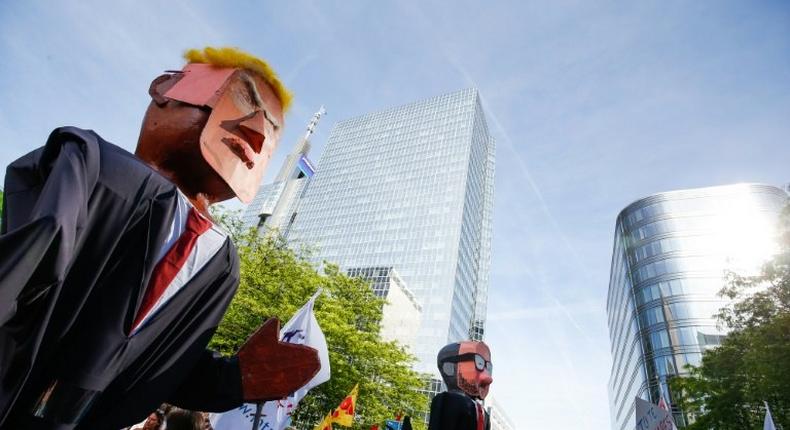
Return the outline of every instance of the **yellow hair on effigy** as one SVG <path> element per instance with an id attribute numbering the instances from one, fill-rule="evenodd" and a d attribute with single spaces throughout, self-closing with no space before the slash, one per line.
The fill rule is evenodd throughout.
<path id="1" fill-rule="evenodd" d="M 200 63 L 209 64 L 220 67 L 227 67 L 244 69 L 254 73 L 261 77 L 271 86 L 282 105 L 283 112 L 286 112 L 292 103 L 293 95 L 284 85 L 270 65 L 263 60 L 245 52 L 237 48 L 229 47 L 213 48 L 215 47 L 206 47 L 201 50 L 197 49 L 191 49 L 185 52 L 184 57 L 188 63 Z"/>

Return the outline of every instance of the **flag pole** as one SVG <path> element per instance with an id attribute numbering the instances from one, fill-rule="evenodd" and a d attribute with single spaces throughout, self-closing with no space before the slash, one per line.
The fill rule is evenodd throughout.
<path id="1" fill-rule="evenodd" d="M 256 405 L 256 410 L 252 426 L 252 430 L 257 430 L 259 429 L 260 421 L 262 413 L 263 402 L 257 402 Z"/>
<path id="2" fill-rule="evenodd" d="M 774 422 L 773 421 L 769 406 L 767 402 L 768 401 L 764 401 L 766 412 L 764 420 L 764 423 L 763 430 L 776 430 L 776 427 Z"/>

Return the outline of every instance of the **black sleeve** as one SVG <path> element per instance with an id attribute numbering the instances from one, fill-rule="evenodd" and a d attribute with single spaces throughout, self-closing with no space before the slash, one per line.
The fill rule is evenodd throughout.
<path id="1" fill-rule="evenodd" d="M 429 430 L 457 430 L 458 411 L 454 411 L 452 407 L 448 407 L 447 402 L 447 393 L 439 393 L 434 398 L 432 402 L 430 411 Z"/>
<path id="2" fill-rule="evenodd" d="M 29 304 L 45 294 L 49 287 L 63 280 L 73 258 L 75 248 L 80 239 L 83 224 L 87 216 L 88 201 L 98 179 L 98 147 L 90 145 L 76 137 L 70 140 L 67 134 L 58 139 L 51 138 L 46 147 L 27 155 L 8 167 L 6 176 L 2 228 L 0 235 L 0 326 L 12 318 L 19 307 Z"/>
<path id="3" fill-rule="evenodd" d="M 241 373 L 237 357 L 222 357 L 217 353 L 206 349 L 195 366 L 169 401 L 175 405 L 187 409 L 209 412 L 223 412 L 240 406 L 243 402 L 243 394 L 241 382 Z"/>

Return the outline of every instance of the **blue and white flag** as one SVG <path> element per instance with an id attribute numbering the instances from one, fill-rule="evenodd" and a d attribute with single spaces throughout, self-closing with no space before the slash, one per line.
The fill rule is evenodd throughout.
<path id="1" fill-rule="evenodd" d="M 290 320 L 280 331 L 281 340 L 288 343 L 303 344 L 317 350 L 321 365 L 317 374 L 305 385 L 286 398 L 276 401 L 266 402 L 263 406 L 262 413 L 258 430 L 283 430 L 289 425 L 292 413 L 300 401 L 310 389 L 323 383 L 330 379 L 330 367 L 327 344 L 323 333 L 317 322 L 313 312 L 314 301 L 322 291 L 320 289 Z M 214 430 L 251 430 L 253 423 L 257 404 L 243 404 L 241 407 L 221 414 L 211 414 L 210 420 Z"/>

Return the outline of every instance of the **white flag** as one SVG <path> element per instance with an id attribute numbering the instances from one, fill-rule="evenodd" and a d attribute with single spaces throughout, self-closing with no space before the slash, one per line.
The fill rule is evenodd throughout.
<path id="1" fill-rule="evenodd" d="M 636 430 L 676 430 L 676 428 L 670 412 L 661 408 L 660 407 L 638 397 L 636 397 L 635 402 Z"/>
<path id="2" fill-rule="evenodd" d="M 764 401 L 766 412 L 764 420 L 764 430 L 776 430 L 776 428 L 772 419 L 772 418 L 769 407 L 767 402 Z"/>
<path id="3" fill-rule="evenodd" d="M 292 412 L 310 389 L 323 383 L 330 379 L 330 367 L 327 344 L 324 335 L 319 326 L 313 312 L 314 301 L 321 292 L 320 289 L 290 320 L 280 331 L 281 340 L 288 343 L 303 344 L 317 350 L 321 365 L 317 374 L 304 386 L 285 399 L 267 402 L 263 406 L 262 413 L 258 430 L 284 430 L 290 422 Z M 210 420 L 214 430 L 251 430 L 256 409 L 256 404 L 243 404 L 241 407 L 221 414 L 211 414 Z"/>

